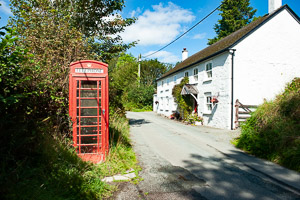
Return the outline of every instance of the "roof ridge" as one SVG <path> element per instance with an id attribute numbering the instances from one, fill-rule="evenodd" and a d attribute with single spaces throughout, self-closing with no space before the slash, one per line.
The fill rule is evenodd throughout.
<path id="1" fill-rule="evenodd" d="M 286 8 L 291 11 L 292 11 L 290 7 L 286 4 L 285 4 L 270 14 L 269 13 L 262 16 L 254 21 L 253 21 L 240 29 L 223 38 L 215 43 L 202 49 L 178 64 L 173 68 L 164 74 L 159 78 L 156 80 L 159 80 L 167 76 L 184 69 L 215 56 L 219 54 L 224 52 L 230 48 L 235 45 L 246 37 L 274 16 L 278 14 L 279 12 L 285 8 Z"/>

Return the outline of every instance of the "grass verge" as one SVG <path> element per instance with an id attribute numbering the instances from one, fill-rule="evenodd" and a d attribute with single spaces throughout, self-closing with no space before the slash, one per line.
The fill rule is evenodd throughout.
<path id="1" fill-rule="evenodd" d="M 96 165 L 82 161 L 76 154 L 71 140 L 60 136 L 53 136 L 54 134 L 50 132 L 51 130 L 44 129 L 39 132 L 34 134 L 39 136 L 33 140 L 30 138 L 24 138 L 16 143 L 13 148 L 23 149 L 24 155 L 14 154 L 6 150 L 6 154 L 1 150 L 0 181 L 0 199 L 18 200 L 23 199 L 49 200 L 53 199 L 58 200 L 66 200 L 85 199 L 90 200 L 107 198 L 112 195 L 116 188 L 101 181 L 102 177 L 110 176 L 119 173 L 123 173 L 129 169 L 139 170 L 135 155 L 130 144 L 129 137 L 129 129 L 128 120 L 124 117 L 116 116 L 112 116 L 110 126 L 111 141 L 110 142 L 111 147 L 106 162 Z M 26 149 L 31 149 L 27 153 Z"/>
<path id="2" fill-rule="evenodd" d="M 275 100 L 267 102 L 267 101 L 262 104 L 241 127 L 241 135 L 235 142 L 236 146 L 256 156 L 269 160 L 296 171 L 300 172 L 300 97 L 300 78 L 295 78 L 291 83 L 287 85 L 284 92 L 277 96 Z"/>

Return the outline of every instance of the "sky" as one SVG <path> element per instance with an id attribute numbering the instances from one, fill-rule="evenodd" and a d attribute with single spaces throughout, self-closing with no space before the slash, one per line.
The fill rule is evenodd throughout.
<path id="1" fill-rule="evenodd" d="M 121 13 L 120 13 L 123 18 L 136 17 L 137 21 L 129 27 L 127 27 L 121 35 L 125 43 L 136 41 L 138 41 L 138 44 L 127 51 L 137 58 L 139 54 L 146 56 L 158 50 L 175 39 L 203 18 L 217 7 L 219 6 L 222 0 L 171 0 L 167 1 L 163 0 L 125 0 L 125 6 Z M 216 35 L 213 28 L 219 18 L 220 20 L 219 12 L 215 12 L 191 31 L 171 45 L 159 52 L 151 56 L 147 57 L 147 59 L 157 59 L 162 62 L 174 64 L 181 60 L 181 53 L 184 47 L 188 50 L 190 56 L 207 47 L 207 41 Z M 250 6 L 257 10 L 255 17 L 256 16 L 262 16 L 268 13 L 268 0 L 250 0 Z M 1 5 L 0 10 L 0 27 L 4 26 L 7 22 L 9 16 L 12 16 L 9 6 L 9 0 L 0 0 Z M 282 0 L 282 4 L 288 4 L 295 13 L 300 17 L 300 0 Z"/>

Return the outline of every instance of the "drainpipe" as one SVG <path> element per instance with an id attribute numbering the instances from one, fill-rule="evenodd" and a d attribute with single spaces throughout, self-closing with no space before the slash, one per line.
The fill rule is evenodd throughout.
<path id="1" fill-rule="evenodd" d="M 236 49 L 229 49 L 229 53 L 231 54 L 231 60 L 232 58 L 231 65 L 231 130 L 233 130 L 233 125 L 234 121 L 233 116 L 234 100 L 233 98 L 234 92 L 233 93 L 234 89 L 233 91 L 234 87 L 234 58 Z"/>

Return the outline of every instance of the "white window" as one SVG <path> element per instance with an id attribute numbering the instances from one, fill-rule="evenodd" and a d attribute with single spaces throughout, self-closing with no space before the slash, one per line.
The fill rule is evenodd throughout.
<path id="1" fill-rule="evenodd" d="M 185 72 L 184 76 L 187 77 L 189 76 L 188 72 Z"/>
<path id="2" fill-rule="evenodd" d="M 212 62 L 208 62 L 210 63 L 206 63 L 206 67 L 205 67 L 207 78 L 210 79 L 212 78 Z"/>
<path id="3" fill-rule="evenodd" d="M 205 94 L 204 92 L 205 98 L 205 113 L 207 114 L 211 114 L 213 108 L 212 97 L 211 92 L 206 92 Z"/>
<path id="4" fill-rule="evenodd" d="M 169 85 L 169 79 L 167 79 L 167 85 Z"/>
<path id="5" fill-rule="evenodd" d="M 197 81 L 198 81 L 198 68 L 196 68 L 193 70 L 194 74 L 194 80 Z"/>
<path id="6" fill-rule="evenodd" d="M 175 74 L 174 78 L 174 82 L 176 85 L 177 78 Z"/>

